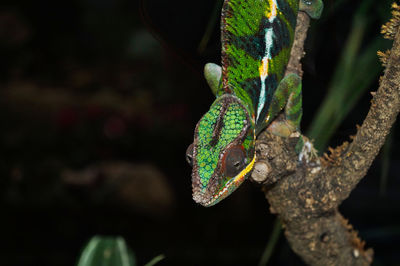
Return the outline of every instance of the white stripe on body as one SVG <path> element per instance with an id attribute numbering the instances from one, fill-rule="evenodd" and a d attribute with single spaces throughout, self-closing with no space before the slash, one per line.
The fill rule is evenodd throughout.
<path id="1" fill-rule="evenodd" d="M 257 110 L 257 114 L 256 121 L 258 120 L 261 112 L 265 104 L 266 98 L 266 86 L 265 82 L 268 75 L 269 65 L 269 61 L 271 58 L 271 50 L 273 43 L 273 31 L 272 27 L 266 29 L 265 36 L 265 45 L 266 49 L 265 54 L 262 60 L 262 65 L 259 70 L 260 72 L 261 85 L 261 89 L 259 99 Z M 277 9 L 278 9 L 276 0 L 270 0 L 271 13 L 268 19 L 271 25 L 273 23 L 277 16 Z"/>

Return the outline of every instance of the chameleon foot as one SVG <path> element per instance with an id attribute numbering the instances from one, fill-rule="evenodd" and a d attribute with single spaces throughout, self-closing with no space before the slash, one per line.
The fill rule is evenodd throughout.
<path id="1" fill-rule="evenodd" d="M 322 0 L 300 0 L 299 10 L 306 12 L 311 18 L 315 19 L 319 19 L 322 13 L 323 9 L 323 4 Z"/>
<path id="2" fill-rule="evenodd" d="M 296 145 L 295 149 L 297 154 L 298 154 L 298 158 L 299 162 L 304 162 L 308 164 L 312 163 L 312 164 L 318 168 L 320 165 L 319 157 L 318 156 L 317 151 L 314 147 L 311 141 L 306 137 L 302 135 L 300 135 L 298 142 Z"/>
<path id="3" fill-rule="evenodd" d="M 281 81 L 276 91 L 273 96 L 271 103 L 270 110 L 268 119 L 275 117 L 284 107 L 284 117 L 280 116 L 269 124 L 267 130 L 276 135 L 283 137 L 288 137 L 292 132 L 299 131 L 302 114 L 302 109 L 301 80 L 299 76 L 295 74 L 289 74 Z M 269 121 L 266 122 L 268 125 Z"/>
<path id="4" fill-rule="evenodd" d="M 215 96 L 218 96 L 218 91 L 220 87 L 221 78 L 222 74 L 222 70 L 220 66 L 216 64 L 212 63 L 207 63 L 204 68 L 204 75 L 206 80 L 212 91 Z"/>

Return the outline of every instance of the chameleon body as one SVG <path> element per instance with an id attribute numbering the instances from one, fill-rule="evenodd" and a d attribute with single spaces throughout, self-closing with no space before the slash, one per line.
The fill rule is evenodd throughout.
<path id="1" fill-rule="evenodd" d="M 242 184 L 253 168 L 256 159 L 255 146 L 256 137 L 259 132 L 267 127 L 276 135 L 287 136 L 292 132 L 299 129 L 302 112 L 301 105 L 301 80 L 296 74 L 284 75 L 294 37 L 294 33 L 299 6 L 316 18 L 320 15 L 322 8 L 320 0 L 296 0 L 225 0 L 222 9 L 221 25 L 222 43 L 222 68 L 214 64 L 206 64 L 205 69 L 205 77 L 213 92 L 217 97 L 210 109 L 201 119 L 196 126 L 193 144 L 187 149 L 187 157 L 192 166 L 192 177 L 193 199 L 198 203 L 204 206 L 212 206 L 226 197 Z M 285 121 L 273 121 L 284 108 Z"/>

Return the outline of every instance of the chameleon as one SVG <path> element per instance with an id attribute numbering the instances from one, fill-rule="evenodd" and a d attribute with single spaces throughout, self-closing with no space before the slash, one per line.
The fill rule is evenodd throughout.
<path id="1" fill-rule="evenodd" d="M 302 114 L 301 79 L 295 73 L 284 76 L 294 38 L 298 10 L 306 12 L 311 18 L 320 18 L 323 6 L 322 0 L 224 0 L 221 13 L 221 41 L 222 45 L 221 60 L 222 66 L 212 63 L 205 64 L 204 75 L 207 82 L 216 98 L 209 110 L 196 125 L 193 143 L 187 148 L 186 159 L 192 167 L 192 189 L 194 201 L 206 207 L 215 205 L 233 192 L 247 179 L 253 168 L 256 160 L 255 143 L 257 135 L 266 128 L 274 134 L 285 137 L 299 129 Z M 282 111 L 285 119 L 275 119 Z"/>

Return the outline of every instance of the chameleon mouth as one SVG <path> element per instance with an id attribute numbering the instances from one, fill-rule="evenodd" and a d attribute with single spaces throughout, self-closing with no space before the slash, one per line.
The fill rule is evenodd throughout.
<path id="1" fill-rule="evenodd" d="M 205 207 L 209 207 L 215 205 L 228 196 L 240 186 L 244 182 L 248 175 L 252 171 L 256 158 L 255 154 L 252 160 L 240 173 L 233 178 L 228 181 L 222 189 L 213 195 L 211 195 L 205 191 L 206 192 L 198 191 L 193 191 L 193 199 L 196 203 L 200 204 Z"/>

